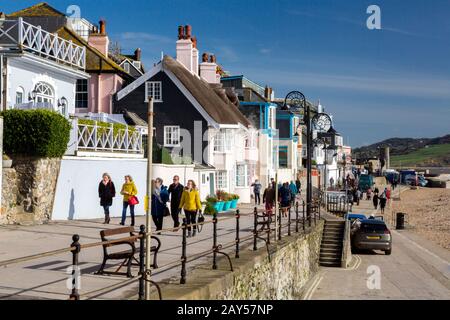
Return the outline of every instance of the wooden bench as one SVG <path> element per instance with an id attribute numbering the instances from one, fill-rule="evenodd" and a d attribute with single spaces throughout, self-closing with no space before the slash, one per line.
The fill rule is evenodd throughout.
<path id="1" fill-rule="evenodd" d="M 125 275 L 130 278 L 132 277 L 131 270 L 131 265 L 139 265 L 139 260 L 134 256 L 139 253 L 139 247 L 136 247 L 135 243 L 138 242 L 138 239 L 131 239 L 107 244 L 103 244 L 103 261 L 99 270 L 96 274 L 102 275 L 103 274 L 110 274 Z M 123 238 L 136 236 L 134 227 L 122 227 L 120 228 L 103 230 L 99 233 L 103 242 L 112 241 L 115 239 L 107 238 L 113 236 L 124 235 Z M 152 236 L 151 239 L 156 240 L 158 245 L 154 246 L 151 246 L 151 251 L 154 255 L 153 263 L 150 267 L 157 268 L 157 255 L 161 245 L 161 241 L 156 237 Z M 108 260 L 123 260 L 118 269 L 114 272 L 108 271 L 104 271 L 104 269 Z M 122 246 L 125 245 L 129 245 L 131 249 L 123 251 L 110 253 L 108 252 L 108 248 L 116 246 Z M 118 271 L 125 265 L 127 265 L 127 272 L 125 273 Z M 132 264 L 134 260 L 137 264 Z"/>

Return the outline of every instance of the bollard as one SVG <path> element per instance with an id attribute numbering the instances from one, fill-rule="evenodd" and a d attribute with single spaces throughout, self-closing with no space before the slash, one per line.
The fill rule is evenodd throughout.
<path id="1" fill-rule="evenodd" d="M 72 291 L 70 297 L 71 300 L 80 300 L 80 296 L 78 292 L 78 283 L 76 283 L 77 275 L 79 271 L 79 266 L 78 259 L 81 248 L 79 241 L 80 237 L 79 235 L 75 234 L 72 238 L 73 242 L 70 247 L 74 247 L 76 248 L 72 250 L 73 259 L 72 260 Z"/>
<path id="2" fill-rule="evenodd" d="M 257 249 L 257 213 L 258 215 L 257 210 L 257 209 L 255 206 L 254 213 L 254 237 L 253 250 L 256 251 Z"/>
<path id="3" fill-rule="evenodd" d="M 187 229 L 186 218 L 183 218 L 182 231 L 182 247 L 181 266 L 181 275 L 180 284 L 185 284 L 186 282 L 186 262 L 187 258 L 186 258 L 187 238 Z"/>
<path id="4" fill-rule="evenodd" d="M 145 247 L 145 242 L 146 236 L 145 225 L 141 225 L 140 227 L 140 231 L 139 233 L 140 237 L 139 242 L 140 240 L 139 257 L 139 293 L 138 300 L 145 300 Z"/>
<path id="5" fill-rule="evenodd" d="M 213 265 L 212 269 L 215 270 L 217 269 L 217 215 L 218 214 L 214 213 L 213 218 Z"/>
<path id="6" fill-rule="evenodd" d="M 236 212 L 236 240 L 235 238 L 236 243 L 236 247 L 235 258 L 239 258 L 239 254 L 240 236 L 239 234 L 240 228 L 239 224 L 240 220 L 240 212 L 238 209 Z"/>
<path id="7" fill-rule="evenodd" d="M 297 201 L 296 203 L 295 207 L 296 206 L 295 210 L 296 216 L 296 233 L 300 232 L 299 231 L 298 222 L 299 224 L 299 205 Z"/>
<path id="8" fill-rule="evenodd" d="M 289 207 L 288 216 L 288 236 L 291 236 L 291 207 Z"/>

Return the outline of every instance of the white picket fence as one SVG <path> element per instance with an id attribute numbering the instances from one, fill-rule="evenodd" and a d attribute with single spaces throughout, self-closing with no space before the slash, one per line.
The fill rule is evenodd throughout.
<path id="1" fill-rule="evenodd" d="M 137 129 L 129 127 L 125 129 L 119 129 L 115 134 L 113 124 L 108 127 L 98 126 L 96 121 L 94 125 L 81 124 L 77 124 L 77 151 L 99 152 L 103 152 L 135 154 L 144 154 L 142 135 L 142 132 Z"/>
<path id="2" fill-rule="evenodd" d="M 19 47 L 59 63 L 67 64 L 73 67 L 84 70 L 86 65 L 86 48 L 75 44 L 71 41 L 66 40 L 60 37 L 56 34 L 51 33 L 44 30 L 39 26 L 35 26 L 24 21 L 22 17 L 15 20 L 3 20 L 0 27 L 0 47 Z"/>

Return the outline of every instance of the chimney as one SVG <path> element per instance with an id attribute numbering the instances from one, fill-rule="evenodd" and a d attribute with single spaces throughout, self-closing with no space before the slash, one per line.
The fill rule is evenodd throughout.
<path id="1" fill-rule="evenodd" d="M 134 53 L 135 59 L 137 61 L 141 61 L 141 49 L 139 48 L 138 47 L 135 51 L 135 55 Z"/>
<path id="2" fill-rule="evenodd" d="M 198 75 L 198 49 L 194 48 L 194 44 L 192 40 L 192 28 L 189 24 L 184 27 L 180 26 L 178 28 L 178 40 L 176 43 L 176 60 L 182 64 L 191 72 Z"/>
<path id="3" fill-rule="evenodd" d="M 209 83 L 213 84 L 217 84 L 220 83 L 220 77 L 217 77 L 217 68 L 216 57 L 213 55 L 209 56 L 207 53 L 203 53 L 202 58 L 202 62 L 200 65 L 200 77 L 202 78 Z M 208 59 L 209 57 L 209 61 L 208 63 Z"/>
<path id="4" fill-rule="evenodd" d="M 102 19 L 99 23 L 100 27 L 99 31 L 94 33 L 90 33 L 88 40 L 89 45 L 93 47 L 98 50 L 107 57 L 108 57 L 109 45 L 109 39 L 106 32 L 106 21 Z"/>

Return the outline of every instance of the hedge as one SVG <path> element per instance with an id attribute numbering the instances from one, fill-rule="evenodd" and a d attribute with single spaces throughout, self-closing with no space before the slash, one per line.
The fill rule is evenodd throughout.
<path id="1" fill-rule="evenodd" d="M 9 110 L 0 113 L 4 120 L 4 153 L 11 155 L 20 155 L 44 157 L 61 157 L 65 154 L 70 138 L 71 123 L 61 115 L 53 111 L 45 110 Z"/>

